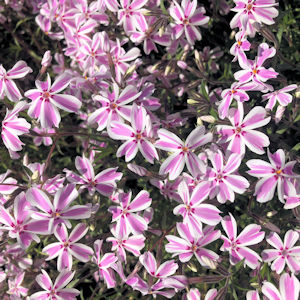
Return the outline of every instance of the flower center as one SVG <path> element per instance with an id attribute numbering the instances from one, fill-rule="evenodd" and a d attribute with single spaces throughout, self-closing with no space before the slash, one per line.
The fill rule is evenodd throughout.
<path id="1" fill-rule="evenodd" d="M 186 205 L 186 210 L 189 212 L 191 209 L 190 205 Z"/>
<path id="2" fill-rule="evenodd" d="M 110 106 L 111 109 L 116 109 L 118 107 L 116 103 L 111 103 Z"/>
<path id="3" fill-rule="evenodd" d="M 241 133 L 242 130 L 241 127 L 237 127 L 236 129 L 236 133 Z"/>
<path id="4" fill-rule="evenodd" d="M 65 242 L 64 242 L 63 246 L 64 248 L 68 248 L 69 246 L 69 242 L 67 241 Z"/>
<path id="5" fill-rule="evenodd" d="M 50 97 L 50 93 L 48 92 L 44 92 L 43 94 L 43 98 L 48 99 Z"/>
<path id="6" fill-rule="evenodd" d="M 142 139 L 142 134 L 141 133 L 137 133 L 136 136 L 137 141 L 138 140 Z"/>
<path id="7" fill-rule="evenodd" d="M 232 94 L 235 94 L 237 91 L 233 89 L 231 91 Z"/>
<path id="8" fill-rule="evenodd" d="M 242 42 L 240 41 L 237 42 L 238 46 L 241 46 Z"/>
<path id="9" fill-rule="evenodd" d="M 253 73 L 255 76 L 258 72 L 257 69 L 253 69 Z"/>
<path id="10" fill-rule="evenodd" d="M 198 248 L 197 245 L 193 245 L 191 248 L 191 249 L 194 253 Z"/>
<path id="11" fill-rule="evenodd" d="M 280 175 L 282 172 L 282 170 L 280 169 L 276 171 L 276 174 Z"/>
<path id="12" fill-rule="evenodd" d="M 182 146 L 182 151 L 184 152 L 188 152 L 189 151 L 188 147 L 184 146 L 183 148 Z"/>
<path id="13" fill-rule="evenodd" d="M 252 9 L 253 5 L 251 4 L 252 3 L 248 4 L 246 8 L 247 8 L 248 12 L 249 11 Z"/>
<path id="14" fill-rule="evenodd" d="M 188 25 L 189 24 L 189 20 L 188 19 L 184 19 L 183 22 L 184 25 Z"/>
<path id="15" fill-rule="evenodd" d="M 218 174 L 217 177 L 217 179 L 222 179 L 222 175 L 220 174 Z"/>
<path id="16" fill-rule="evenodd" d="M 58 218 L 60 215 L 60 213 L 58 212 L 53 212 L 52 215 L 53 218 Z"/>

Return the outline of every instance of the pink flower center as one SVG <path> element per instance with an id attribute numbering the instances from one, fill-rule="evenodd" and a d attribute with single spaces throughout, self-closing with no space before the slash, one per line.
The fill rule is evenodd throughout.
<path id="1" fill-rule="evenodd" d="M 184 19 L 183 22 L 184 25 L 188 25 L 189 23 L 189 19 Z"/>
<path id="2" fill-rule="evenodd" d="M 68 248 L 69 246 L 69 242 L 67 241 L 65 242 L 64 242 L 63 246 L 64 248 Z"/>
<path id="3" fill-rule="evenodd" d="M 222 179 L 223 175 L 222 177 L 222 174 L 218 174 L 217 177 L 218 180 Z"/>
<path id="4" fill-rule="evenodd" d="M 183 152 L 188 152 L 189 150 L 189 148 L 185 146 L 183 146 L 182 149 Z"/>
<path id="5" fill-rule="evenodd" d="M 249 3 L 246 8 L 249 12 L 252 8 L 254 6 L 250 3 Z"/>
<path id="6" fill-rule="evenodd" d="M 198 246 L 197 245 L 193 245 L 191 248 L 191 249 L 194 253 L 198 248 Z"/>
<path id="7" fill-rule="evenodd" d="M 276 174 L 279 175 L 282 173 L 282 169 L 280 169 L 276 171 Z"/>
<path id="8" fill-rule="evenodd" d="M 257 69 L 253 69 L 253 73 L 255 76 L 258 72 L 258 70 Z"/>
<path id="9" fill-rule="evenodd" d="M 116 103 L 111 103 L 110 106 L 110 108 L 114 110 L 115 109 L 118 107 Z"/>

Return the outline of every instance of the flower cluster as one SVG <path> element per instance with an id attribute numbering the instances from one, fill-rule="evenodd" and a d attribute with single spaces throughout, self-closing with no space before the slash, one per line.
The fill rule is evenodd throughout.
<path id="1" fill-rule="evenodd" d="M 278 43 L 272 46 L 255 35 L 274 23 L 278 13 L 276 0 L 234 0 L 236 13 L 230 23 L 235 42 L 228 51 L 233 57 L 232 81 L 223 83 L 213 77 L 220 69 L 217 60 L 225 53 L 218 48 L 201 47 L 202 31 L 213 26 L 214 16 L 219 12 L 223 15 L 229 12 L 229 1 L 214 1 L 206 8 L 196 0 L 122 0 L 70 1 L 60 0 L 24 1 L 14 5 L 14 1 L 6 0 L 7 9 L 17 12 L 32 7 L 36 25 L 42 31 L 44 38 L 58 46 L 60 53 L 50 49 L 43 54 L 38 75 L 21 59 L 7 72 L 0 59 L 1 139 L 11 160 L 1 157 L 0 167 L 6 170 L 0 176 L 0 298 L 7 299 L 58 300 L 94 297 L 98 291 L 109 299 L 109 289 L 116 288 L 120 297 L 162 296 L 167 298 L 200 299 L 205 293 L 205 300 L 223 299 L 230 288 L 236 293 L 233 275 L 243 267 L 253 278 L 247 289 L 247 299 L 271 299 L 298 300 L 300 284 L 296 276 L 300 269 L 299 229 L 288 225 L 284 232 L 267 220 L 282 208 L 285 215 L 293 211 L 293 220 L 287 219 L 288 224 L 299 223 L 300 177 L 295 168 L 298 158 L 271 132 L 284 117 L 284 111 L 290 107 L 294 116 L 296 111 L 291 92 L 297 88 L 296 84 L 282 84 L 280 69 L 277 65 Z M 93 283 L 92 295 L 79 290 L 85 279 Z M 207 290 L 207 284 L 224 282 L 216 288 Z M 205 270 L 207 276 L 192 276 Z M 287 125 L 296 127 L 288 120 Z"/>

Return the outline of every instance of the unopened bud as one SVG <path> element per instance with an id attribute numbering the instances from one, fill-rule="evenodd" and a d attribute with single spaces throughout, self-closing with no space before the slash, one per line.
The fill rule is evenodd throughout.
<path id="1" fill-rule="evenodd" d="M 198 101 L 193 99 L 188 99 L 187 102 L 189 105 L 194 105 L 198 104 Z"/>
<path id="2" fill-rule="evenodd" d="M 215 122 L 216 120 L 213 116 L 207 115 L 203 116 L 201 116 L 200 119 L 205 122 L 210 123 L 211 123 L 211 124 Z"/>
<path id="3" fill-rule="evenodd" d="M 197 125 L 199 126 L 203 125 L 203 122 L 199 116 L 197 119 Z"/>
<path id="4" fill-rule="evenodd" d="M 35 182 L 38 181 L 39 177 L 39 173 L 37 169 L 32 175 L 31 178 L 31 180 Z"/>

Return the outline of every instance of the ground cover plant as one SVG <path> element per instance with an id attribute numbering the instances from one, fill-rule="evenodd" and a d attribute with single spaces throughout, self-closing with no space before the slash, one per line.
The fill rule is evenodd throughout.
<path id="1" fill-rule="evenodd" d="M 299 11 L 296 1 L 280 0 L 95 0 L 0 0 L 0 115 L 1 121 L 0 176 L 0 299 L 62 300 L 83 299 L 196 299 L 298 300 L 300 291 L 299 275 L 300 269 L 300 172 L 299 167 L 300 131 L 299 88 L 300 44 Z"/>

